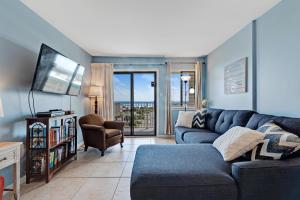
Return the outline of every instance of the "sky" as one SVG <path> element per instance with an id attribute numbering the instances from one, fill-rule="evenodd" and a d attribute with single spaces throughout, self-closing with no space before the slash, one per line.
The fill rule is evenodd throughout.
<path id="1" fill-rule="evenodd" d="M 139 73 L 141 74 L 134 74 L 134 100 L 137 101 L 143 101 L 143 102 L 147 101 L 151 102 L 154 101 L 154 87 L 151 86 L 151 82 L 155 81 L 154 80 L 154 74 L 145 74 Z M 115 74 L 114 77 L 114 101 L 130 101 L 130 74 Z"/>
<path id="2" fill-rule="evenodd" d="M 134 74 L 134 100 L 137 101 L 150 101 L 150 102 L 154 101 L 154 89 L 155 88 L 151 87 L 151 84 L 154 80 L 154 74 L 147 74 L 137 73 L 139 74 Z M 114 74 L 114 101 L 130 101 L 130 74 Z M 171 80 L 171 89 L 172 101 L 175 102 L 180 102 L 180 74 L 173 74 Z M 186 88 L 189 88 L 188 84 Z"/>

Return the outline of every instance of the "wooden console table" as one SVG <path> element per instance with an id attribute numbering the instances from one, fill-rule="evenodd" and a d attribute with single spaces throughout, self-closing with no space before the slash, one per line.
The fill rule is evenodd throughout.
<path id="1" fill-rule="evenodd" d="M 13 188 L 14 196 L 15 200 L 19 200 L 20 198 L 20 147 L 22 143 L 20 142 L 0 142 L 0 169 L 6 168 L 7 167 L 13 165 Z"/>

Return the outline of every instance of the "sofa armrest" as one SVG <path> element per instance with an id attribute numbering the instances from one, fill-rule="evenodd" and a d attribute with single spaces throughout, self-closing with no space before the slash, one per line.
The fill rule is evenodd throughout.
<path id="1" fill-rule="evenodd" d="M 289 199 L 299 199 L 300 195 L 299 184 L 300 186 L 300 158 L 281 161 L 283 160 L 265 160 L 251 161 L 232 163 L 232 175 L 236 181 L 239 189 L 239 198 L 245 200 L 250 200 L 257 199 L 255 200 L 266 199 L 278 200 Z"/>
<path id="2" fill-rule="evenodd" d="M 124 122 L 116 121 L 106 121 L 104 122 L 104 126 L 105 128 L 114 129 L 118 129 L 122 131 L 123 131 L 124 126 L 125 124 Z"/>

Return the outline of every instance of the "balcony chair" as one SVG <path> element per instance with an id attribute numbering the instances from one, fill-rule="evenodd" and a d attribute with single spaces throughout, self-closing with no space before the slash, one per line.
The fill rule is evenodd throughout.
<path id="1" fill-rule="evenodd" d="M 84 116 L 79 119 L 79 123 L 82 131 L 84 143 L 85 147 L 84 150 L 87 151 L 88 147 L 93 147 L 99 149 L 101 152 L 101 156 L 104 156 L 104 151 L 108 148 L 119 143 L 120 143 L 121 148 L 123 147 L 124 137 L 124 135 L 123 130 L 125 122 L 111 121 L 104 121 L 104 120 L 101 116 L 93 114 L 89 114 L 89 115 Z"/>

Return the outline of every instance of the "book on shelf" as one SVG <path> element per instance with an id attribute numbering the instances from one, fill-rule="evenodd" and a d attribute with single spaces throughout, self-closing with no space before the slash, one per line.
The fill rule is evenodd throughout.
<path id="1" fill-rule="evenodd" d="M 67 137 L 71 137 L 75 136 L 75 123 L 73 119 L 67 119 L 65 122 L 65 127 L 64 125 L 65 129 L 65 134 Z"/>
<path id="2" fill-rule="evenodd" d="M 62 127 L 51 127 L 49 132 L 50 146 L 53 146 L 62 142 L 69 140 L 70 138 L 67 134 L 65 130 L 66 130 L 65 128 L 61 126 Z"/>
<path id="3" fill-rule="evenodd" d="M 57 148 L 52 151 L 50 151 L 49 160 L 49 165 L 50 169 L 56 168 L 58 166 L 63 163 L 63 162 L 68 156 L 68 150 L 67 152 L 68 147 L 67 146 L 69 145 L 63 145 Z"/>
<path id="4" fill-rule="evenodd" d="M 51 127 L 49 131 L 49 134 L 50 146 L 53 146 L 61 142 L 62 138 L 61 137 L 61 127 L 57 126 L 59 127 Z"/>
<path id="5" fill-rule="evenodd" d="M 75 136 L 76 132 L 75 123 L 71 119 L 67 121 L 66 121 L 64 125 L 62 126 L 52 126 L 49 131 L 49 134 L 50 146 L 53 146 L 65 141 L 72 139 Z"/>

